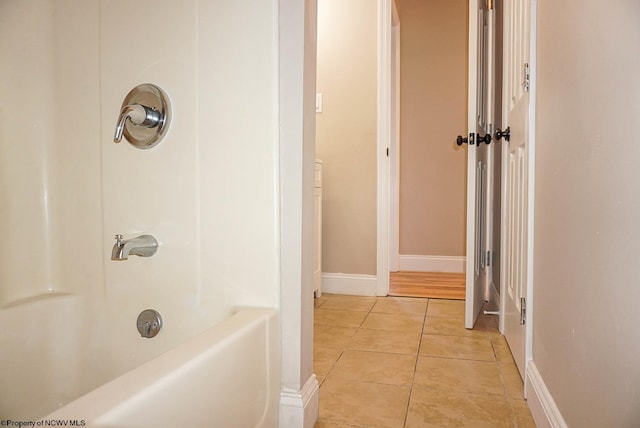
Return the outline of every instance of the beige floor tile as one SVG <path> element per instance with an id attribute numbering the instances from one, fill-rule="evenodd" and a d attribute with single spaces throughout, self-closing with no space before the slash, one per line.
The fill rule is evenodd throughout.
<path id="1" fill-rule="evenodd" d="M 514 414 L 514 418 L 516 422 L 516 426 L 519 428 L 536 428 L 536 425 L 531 413 L 528 405 L 525 400 L 508 400 L 511 406 Z"/>
<path id="2" fill-rule="evenodd" d="M 361 327 L 367 329 L 390 331 L 421 332 L 423 327 L 424 317 L 418 314 L 396 314 L 378 313 L 370 312 L 366 318 Z"/>
<path id="3" fill-rule="evenodd" d="M 325 309 L 322 307 L 314 311 L 315 313 L 314 319 L 315 325 L 321 325 L 339 327 L 359 327 L 367 315 L 367 312 L 337 310 Z"/>
<path id="4" fill-rule="evenodd" d="M 314 325 L 314 347 L 321 347 L 342 348 L 346 347 L 349 342 L 356 333 L 357 329 L 353 327 L 336 327 L 321 325 Z"/>
<path id="5" fill-rule="evenodd" d="M 480 393 L 504 395 L 504 388 L 501 381 L 497 363 L 493 362 L 443 358 L 427 357 L 419 356 L 413 384 L 427 387 L 473 393 Z"/>
<path id="6" fill-rule="evenodd" d="M 430 298 L 427 310 L 427 317 L 439 317 L 460 318 L 464 319 L 465 309 L 465 302 L 457 300 L 431 299 Z"/>
<path id="7" fill-rule="evenodd" d="M 331 370 L 329 377 L 336 377 L 342 380 L 346 380 L 396 385 L 411 386 L 413 378 L 417 356 L 364 351 L 346 350 L 342 354 Z"/>
<path id="8" fill-rule="evenodd" d="M 464 301 L 406 298 L 345 296 L 324 293 L 321 298 L 315 299 L 314 356 L 314 371 L 320 383 L 320 417 L 314 428 L 457 427 L 535 427 L 526 401 L 522 400 L 523 385 L 507 343 L 497 330 L 497 317 L 481 314 L 473 330 L 464 329 Z"/>
<path id="9" fill-rule="evenodd" d="M 345 295 L 326 294 L 326 299 L 322 306 L 323 309 L 343 310 L 352 311 L 363 311 L 368 312 L 373 307 L 377 300 L 376 297 L 365 297 Z"/>
<path id="10" fill-rule="evenodd" d="M 506 362 L 502 363 L 499 363 L 498 366 L 503 384 L 505 388 L 506 395 L 510 398 L 521 400 L 524 399 L 523 388 L 524 390 L 524 384 L 516 365 L 512 362 Z"/>
<path id="11" fill-rule="evenodd" d="M 491 336 L 490 338 L 494 351 L 496 358 L 499 362 L 509 362 L 514 363 L 514 360 L 508 344 L 504 336 L 500 335 L 498 336 Z"/>
<path id="12" fill-rule="evenodd" d="M 482 428 L 513 427 L 511 409 L 504 396 L 497 395 L 475 394 L 453 391 L 443 391 L 420 387 L 413 387 L 405 428 L 448 427 L 464 427 Z"/>
<path id="13" fill-rule="evenodd" d="M 372 310 L 372 312 L 378 313 L 413 314 L 424 316 L 427 308 L 427 301 L 417 302 L 411 301 L 385 300 L 379 299 L 376 303 Z"/>
<path id="14" fill-rule="evenodd" d="M 420 344 L 421 334 L 417 332 L 403 332 L 362 329 L 359 328 L 347 346 L 348 349 L 367 351 L 395 353 L 416 355 Z"/>
<path id="15" fill-rule="evenodd" d="M 322 383 L 331 369 L 338 360 L 342 352 L 342 349 L 314 347 L 313 368 L 319 383 Z"/>
<path id="16" fill-rule="evenodd" d="M 494 315 L 486 315 L 482 312 L 481 312 L 474 326 L 473 330 L 477 331 L 492 332 L 498 333 L 498 317 Z"/>
<path id="17" fill-rule="evenodd" d="M 427 316 L 425 322 L 424 333 L 429 334 L 458 335 L 456 336 L 478 336 L 487 337 L 487 332 L 474 329 L 472 330 L 466 329 L 464 325 L 464 318 L 458 318 L 436 317 Z"/>
<path id="18" fill-rule="evenodd" d="M 489 339 L 485 337 L 471 337 L 444 335 L 437 335 L 423 334 L 419 353 L 422 355 L 440 357 L 466 359 L 484 361 L 496 361 L 491 343 Z"/>
<path id="19" fill-rule="evenodd" d="M 329 377 L 320 389 L 320 419 L 325 420 L 379 428 L 402 428 L 408 404 L 410 391 L 409 387 L 349 381 Z"/>

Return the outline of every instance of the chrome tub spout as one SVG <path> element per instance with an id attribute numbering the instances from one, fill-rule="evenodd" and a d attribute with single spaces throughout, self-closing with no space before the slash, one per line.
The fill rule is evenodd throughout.
<path id="1" fill-rule="evenodd" d="M 123 235 L 115 235 L 116 242 L 113 247 L 111 259 L 117 261 L 128 260 L 128 255 L 134 255 L 142 257 L 150 257 L 156 253 L 158 246 L 157 240 L 152 235 L 143 235 L 127 240 L 123 239 Z"/>

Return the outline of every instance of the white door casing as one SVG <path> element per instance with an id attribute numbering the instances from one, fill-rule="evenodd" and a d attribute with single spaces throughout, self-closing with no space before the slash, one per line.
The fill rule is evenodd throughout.
<path id="1" fill-rule="evenodd" d="M 391 222 L 391 164 L 388 152 L 391 148 L 400 125 L 392 122 L 399 120 L 398 107 L 394 108 L 394 102 L 398 101 L 395 89 L 399 88 L 397 81 L 399 77 L 397 65 L 393 62 L 394 38 L 400 32 L 393 29 L 399 25 L 398 14 L 394 13 L 395 7 L 395 0 L 378 0 L 378 23 L 377 34 L 378 38 L 377 91 L 377 207 L 376 295 L 381 296 L 388 295 L 389 287 L 390 257 L 392 232 L 390 234 Z M 398 54 L 396 60 L 400 59 Z"/>
<path id="2" fill-rule="evenodd" d="M 400 164 L 400 26 L 399 17 L 395 1 L 392 1 L 392 7 L 393 17 L 391 45 L 391 131 L 389 148 L 390 168 L 390 232 L 389 245 L 389 268 L 392 273 L 400 270 L 400 263 L 399 236 L 400 232 L 399 223 L 399 196 L 400 190 L 399 186 Z"/>
<path id="3" fill-rule="evenodd" d="M 494 76 L 493 66 L 494 62 L 494 18 L 493 11 L 488 9 L 486 0 L 469 0 L 469 60 L 468 83 L 468 132 L 467 181 L 467 230 L 466 253 L 466 295 L 465 328 L 472 329 L 486 299 L 487 271 L 487 246 L 489 234 L 487 230 L 487 219 L 491 217 L 491 205 L 487 200 L 488 179 L 487 165 L 488 157 L 488 144 L 491 140 L 494 102 L 493 92 Z"/>
<path id="4" fill-rule="evenodd" d="M 502 175 L 503 179 L 502 194 L 502 224 L 501 297 L 501 331 L 504 333 L 520 373 L 524 377 L 526 358 L 526 342 L 525 319 L 527 288 L 530 266 L 529 234 L 530 210 L 529 188 L 530 180 L 530 134 L 531 46 L 531 0 L 513 0 L 504 4 L 504 72 L 503 95 L 503 126 L 508 126 L 510 130 L 509 141 L 502 139 Z"/>

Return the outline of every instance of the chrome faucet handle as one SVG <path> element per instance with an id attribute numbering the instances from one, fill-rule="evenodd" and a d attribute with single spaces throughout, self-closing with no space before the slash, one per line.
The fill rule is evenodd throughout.
<path id="1" fill-rule="evenodd" d="M 171 111 L 169 98 L 161 88 L 153 84 L 143 83 L 133 88 L 123 100 L 117 121 L 113 141 L 119 143 L 124 138 L 137 149 L 149 149 L 158 144 L 167 134 L 170 122 Z"/>
<path id="2" fill-rule="evenodd" d="M 144 108 L 140 105 L 125 105 L 121 110 L 116 126 L 114 137 L 114 142 L 119 143 L 122 139 L 123 134 L 126 121 L 128 119 L 132 121 L 135 125 L 136 122 L 141 123 L 141 115 L 143 121 L 145 115 Z"/>
<path id="3" fill-rule="evenodd" d="M 139 104 L 128 104 L 123 106 L 119 115 L 114 136 L 114 142 L 119 143 L 122 139 L 126 122 L 128 118 L 132 124 L 149 128 L 153 128 L 159 124 L 161 119 L 160 114 L 155 110 Z"/>

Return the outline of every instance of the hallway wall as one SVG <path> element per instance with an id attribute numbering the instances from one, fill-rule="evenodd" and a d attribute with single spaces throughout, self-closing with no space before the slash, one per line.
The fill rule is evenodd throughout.
<path id="1" fill-rule="evenodd" d="M 465 214 L 466 148 L 457 148 L 454 137 L 466 131 L 467 84 L 467 0 L 438 1 L 434 0 L 397 0 L 400 18 L 401 38 L 401 63 L 400 230 L 400 255 L 413 255 L 465 256 Z"/>
<path id="2" fill-rule="evenodd" d="M 376 275 L 376 185 L 377 67 L 377 2 L 370 0 L 318 0 L 318 13 L 317 92 L 323 94 L 323 112 L 316 115 L 316 154 L 323 162 L 323 241 L 322 272 Z"/>
<path id="3" fill-rule="evenodd" d="M 633 1 L 568 0 L 563 2 L 538 2 L 538 77 L 535 209 L 533 340 L 533 361 L 568 427 L 637 427 L 640 420 L 640 344 L 638 329 L 640 322 L 640 274 L 636 266 L 640 247 L 640 195 L 638 191 L 640 147 L 634 138 L 640 117 L 640 60 L 637 43 L 640 38 L 640 3 Z"/>

